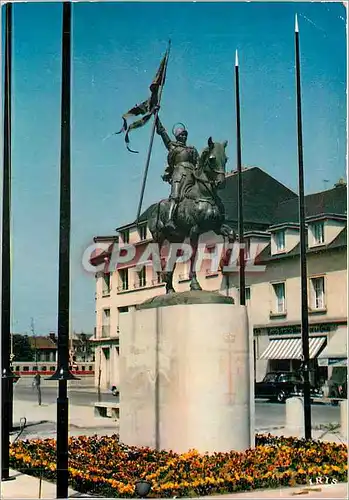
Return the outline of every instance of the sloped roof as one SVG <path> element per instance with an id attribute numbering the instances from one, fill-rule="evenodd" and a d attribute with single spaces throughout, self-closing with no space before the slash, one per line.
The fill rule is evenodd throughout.
<path id="1" fill-rule="evenodd" d="M 274 223 L 276 208 L 283 200 L 293 199 L 297 197 L 295 193 L 258 167 L 253 167 L 242 171 L 243 197 L 243 202 L 244 222 L 248 223 L 250 222 L 257 223 L 268 226 Z M 220 193 L 226 212 L 226 220 L 231 222 L 238 221 L 238 175 L 235 173 L 227 177 L 225 188 Z"/>
<path id="2" fill-rule="evenodd" d="M 244 214 L 244 221 L 247 227 L 253 229 L 255 224 L 259 225 L 268 226 L 274 222 L 276 208 L 281 201 L 292 198 L 298 198 L 295 193 L 258 167 L 252 167 L 242 170 Z M 225 187 L 218 193 L 226 209 L 226 219 L 230 224 L 238 221 L 238 176 L 236 172 L 227 176 Z M 139 221 L 143 222 L 147 221 L 157 203 L 153 203 L 141 215 Z M 135 221 L 127 226 L 134 225 Z"/>
<path id="3" fill-rule="evenodd" d="M 305 213 L 306 217 L 310 217 L 323 214 L 329 214 L 346 215 L 347 211 L 347 185 L 337 185 L 337 187 L 324 191 L 305 196 Z M 274 224 L 288 222 L 299 223 L 299 218 L 298 195 L 297 197 L 282 201 L 278 204 L 274 219 Z"/>
<path id="4" fill-rule="evenodd" d="M 31 348 L 36 349 L 50 349 L 52 350 L 57 349 L 57 345 L 50 337 L 40 336 L 28 336 L 28 340 L 31 347 Z"/>

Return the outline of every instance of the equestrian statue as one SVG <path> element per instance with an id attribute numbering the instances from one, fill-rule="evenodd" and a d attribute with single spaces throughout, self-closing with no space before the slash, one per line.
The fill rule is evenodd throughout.
<path id="1" fill-rule="evenodd" d="M 183 124 L 173 128 L 174 141 L 171 139 L 159 118 L 157 113 L 156 120 L 156 131 L 161 138 L 168 152 L 166 169 L 162 179 L 171 184 L 171 193 L 169 198 L 161 201 L 155 205 L 148 218 L 148 226 L 153 238 L 154 242 L 158 244 L 160 253 L 165 241 L 172 243 L 183 243 L 188 237 L 192 250 L 189 278 L 191 290 L 202 290 L 197 278 L 195 264 L 200 235 L 210 231 L 227 238 L 230 243 L 236 241 L 236 234 L 225 222 L 225 213 L 224 206 L 218 195 L 218 190 L 224 188 L 227 157 L 225 153 L 227 142 L 215 143 L 210 136 L 207 146 L 200 155 L 195 147 L 187 145 L 188 132 Z M 173 283 L 173 277 L 174 269 L 165 272 L 163 267 L 163 278 L 166 284 L 166 293 L 174 292 Z"/>

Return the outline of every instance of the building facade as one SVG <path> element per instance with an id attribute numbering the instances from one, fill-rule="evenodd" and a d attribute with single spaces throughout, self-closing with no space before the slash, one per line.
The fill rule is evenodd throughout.
<path id="1" fill-rule="evenodd" d="M 246 295 L 251 335 L 253 330 L 253 345 L 256 381 L 261 380 L 268 371 L 297 370 L 301 364 L 302 351 L 301 328 L 299 231 L 298 218 L 298 196 L 259 169 L 253 168 L 243 172 L 244 187 L 246 282 Z M 308 302 L 310 333 L 311 378 L 315 384 L 332 376 L 333 370 L 346 372 L 347 346 L 347 239 L 346 184 L 342 181 L 332 189 L 306 197 L 306 210 L 308 234 L 307 251 L 308 286 Z M 109 248 L 94 256 L 90 263 L 96 266 L 96 328 L 95 332 L 96 360 L 95 382 L 103 389 L 119 384 L 119 349 L 123 336 L 129 333 L 122 330 L 122 318 L 147 299 L 165 293 L 165 286 L 150 260 L 146 260 L 146 250 L 152 241 L 147 226 L 147 210 L 141 218 L 142 225 L 132 223 L 119 228 L 116 236 L 95 238 L 96 243 L 108 244 Z M 205 257 L 199 270 L 198 277 L 203 289 L 219 292 L 233 297 L 239 303 L 239 283 L 238 266 L 229 272 L 211 267 L 221 248 L 210 235 L 205 235 L 202 240 L 206 244 Z M 237 230 L 237 199 L 233 196 L 238 177 L 232 174 L 222 195 L 226 210 L 228 225 Z M 177 264 L 174 276 L 175 289 L 179 292 L 189 290 L 189 262 Z M 132 245 L 135 249 L 133 258 L 114 266 L 111 255 L 116 243 L 120 248 Z"/>

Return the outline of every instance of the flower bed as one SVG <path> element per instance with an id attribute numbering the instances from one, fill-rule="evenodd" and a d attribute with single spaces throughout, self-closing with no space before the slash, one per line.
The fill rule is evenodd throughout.
<path id="1" fill-rule="evenodd" d="M 307 483 L 318 476 L 326 476 L 339 482 L 347 480 L 347 446 L 340 444 L 300 440 L 291 438 L 257 435 L 255 448 L 241 453 L 236 452 L 208 454 L 203 455 L 193 450 L 180 455 L 173 452 L 157 451 L 147 448 L 139 448 L 122 445 L 116 435 L 109 437 L 75 437 L 69 439 L 69 467 L 70 485 L 76 491 L 109 497 L 134 497 L 134 485 L 137 479 L 147 479 L 153 484 L 149 497 L 197 496 L 226 493 L 261 488 L 273 488 Z M 10 461 L 11 467 L 36 476 L 41 476 L 47 480 L 55 480 L 56 472 L 56 443 L 53 439 L 39 440 L 19 441 L 12 445 L 10 451 Z"/>

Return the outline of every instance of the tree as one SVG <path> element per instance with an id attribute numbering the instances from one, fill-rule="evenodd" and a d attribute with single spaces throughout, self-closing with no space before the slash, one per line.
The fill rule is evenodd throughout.
<path id="1" fill-rule="evenodd" d="M 27 335 L 13 334 L 13 346 L 14 362 L 28 362 L 35 361 L 35 353 L 31 346 Z"/>

